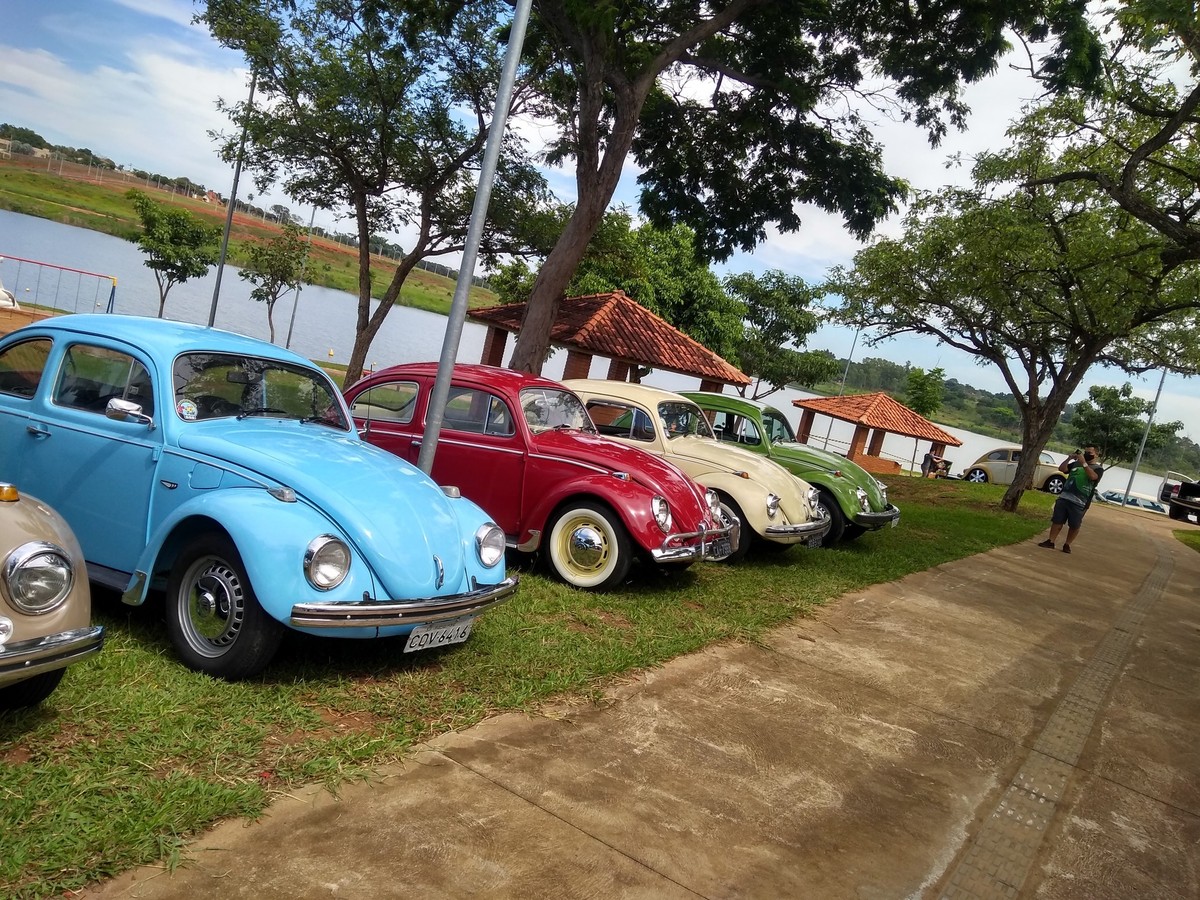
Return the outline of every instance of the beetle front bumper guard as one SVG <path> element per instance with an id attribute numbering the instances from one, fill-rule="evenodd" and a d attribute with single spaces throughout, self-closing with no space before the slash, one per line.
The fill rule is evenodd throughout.
<path id="1" fill-rule="evenodd" d="M 852 521 L 857 525 L 870 530 L 878 529 L 887 526 L 900 517 L 900 510 L 896 506 L 889 504 L 886 510 L 879 512 L 862 512 L 855 515 Z"/>
<path id="2" fill-rule="evenodd" d="M 829 516 L 821 515 L 805 523 L 785 525 L 768 525 L 763 535 L 768 539 L 783 542 L 796 543 L 802 541 L 809 542 L 822 539 L 829 531 L 832 525 L 832 521 Z"/>
<path id="3" fill-rule="evenodd" d="M 347 602 L 296 603 L 292 608 L 290 624 L 296 627 L 324 629 L 371 627 L 418 626 L 455 618 L 476 615 L 506 600 L 515 593 L 519 579 L 514 575 L 497 584 L 480 586 L 465 593 L 447 596 L 400 601 L 382 600 L 367 600 Z"/>
<path id="4" fill-rule="evenodd" d="M 738 544 L 740 533 L 740 526 L 736 522 L 723 527 L 716 527 L 693 532 L 668 535 L 661 546 L 651 551 L 651 556 L 655 563 L 663 564 L 667 563 L 684 562 L 706 559 L 720 561 L 726 558 Z M 696 539 L 701 539 L 693 544 L 678 546 L 678 542 Z M 720 549 L 714 549 L 714 545 L 727 536 L 728 542 L 722 544 Z"/>
<path id="5" fill-rule="evenodd" d="M 22 680 L 27 677 L 64 667 L 98 653 L 102 648 L 104 637 L 104 626 L 89 626 L 32 639 L 0 644 L 0 685 Z"/>

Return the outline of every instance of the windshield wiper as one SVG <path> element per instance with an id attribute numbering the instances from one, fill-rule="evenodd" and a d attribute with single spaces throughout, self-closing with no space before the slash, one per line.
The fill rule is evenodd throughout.
<path id="1" fill-rule="evenodd" d="M 240 421 L 250 416 L 272 414 L 276 414 L 289 415 L 288 411 L 282 409 L 270 407 L 259 407 L 244 410 L 235 417 Z"/>

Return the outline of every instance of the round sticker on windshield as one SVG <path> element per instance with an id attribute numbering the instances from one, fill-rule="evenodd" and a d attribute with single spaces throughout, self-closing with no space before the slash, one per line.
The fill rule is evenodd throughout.
<path id="1" fill-rule="evenodd" d="M 177 404 L 177 413 L 182 419 L 190 421 L 198 418 L 198 406 L 193 400 L 187 399 L 181 399 Z"/>

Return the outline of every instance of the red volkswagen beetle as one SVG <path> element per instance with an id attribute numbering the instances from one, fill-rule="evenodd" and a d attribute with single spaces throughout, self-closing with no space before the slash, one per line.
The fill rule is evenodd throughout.
<path id="1" fill-rule="evenodd" d="M 476 365 L 455 366 L 432 475 L 439 484 L 455 487 L 480 506 L 505 530 L 509 547 L 525 552 L 543 550 L 555 572 L 565 581 L 580 588 L 606 589 L 625 580 L 635 556 L 656 565 L 686 564 L 699 559 L 722 559 L 730 553 L 731 525 L 722 518 L 717 498 L 667 461 L 598 435 L 580 399 L 559 382 L 506 369 Z M 437 364 L 420 363 L 396 366 L 368 375 L 345 392 L 356 422 L 366 440 L 410 462 L 418 460 Z"/>

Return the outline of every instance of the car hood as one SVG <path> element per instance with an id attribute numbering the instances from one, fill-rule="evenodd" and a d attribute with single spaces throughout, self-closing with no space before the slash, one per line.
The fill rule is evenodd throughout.
<path id="1" fill-rule="evenodd" d="M 539 453 L 559 456 L 587 465 L 598 466 L 614 471 L 626 472 L 638 483 L 663 496 L 677 513 L 682 513 L 694 506 L 702 516 L 708 510 L 703 498 L 703 489 L 673 464 L 656 455 L 605 437 L 585 432 L 564 430 L 549 430 L 533 435 L 533 443 Z"/>
<path id="2" fill-rule="evenodd" d="M 885 501 L 876 478 L 856 463 L 842 456 L 830 451 L 795 442 L 782 442 L 771 445 L 771 457 L 794 460 L 799 463 L 813 466 L 830 472 L 837 471 L 851 484 L 866 490 L 874 508 L 881 509 Z"/>
<path id="3" fill-rule="evenodd" d="M 715 470 L 730 472 L 744 471 L 752 478 L 782 497 L 794 490 L 793 485 L 802 485 L 801 491 L 807 491 L 808 483 L 796 477 L 776 463 L 758 453 L 711 439 L 692 436 L 679 436 L 667 442 L 668 458 L 674 457 L 705 465 Z"/>
<path id="4" fill-rule="evenodd" d="M 390 574 L 399 572 L 408 584 L 428 578 L 427 594 L 436 595 L 436 567 L 429 563 L 436 554 L 448 571 L 461 571 L 465 563 L 461 527 L 453 505 L 470 501 L 449 499 L 433 480 L 415 467 L 355 437 L 317 425 L 290 422 L 260 423 L 243 422 L 233 435 L 225 428 L 219 435 L 192 428 L 180 436 L 179 447 L 218 460 L 224 460 L 293 489 L 298 496 L 326 514 L 349 536 L 386 586 L 396 581 Z M 479 511 L 480 523 L 487 517 Z"/>

